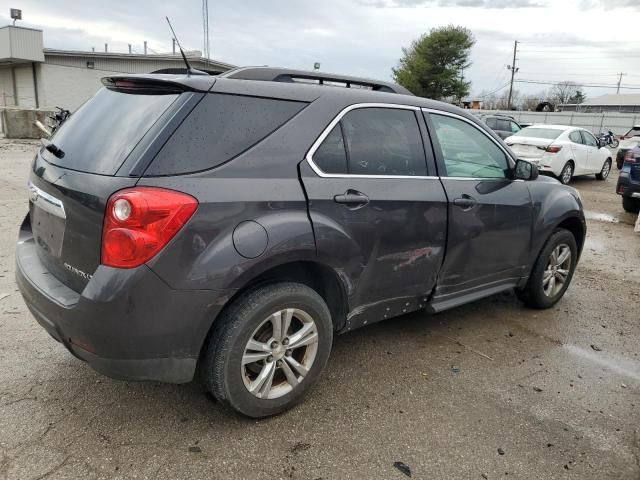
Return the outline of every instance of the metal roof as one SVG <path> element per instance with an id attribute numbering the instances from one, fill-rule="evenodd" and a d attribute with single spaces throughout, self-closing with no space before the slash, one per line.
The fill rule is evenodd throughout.
<path id="1" fill-rule="evenodd" d="M 609 94 L 598 97 L 588 99 L 581 105 L 584 106 L 640 106 L 640 94 Z"/>

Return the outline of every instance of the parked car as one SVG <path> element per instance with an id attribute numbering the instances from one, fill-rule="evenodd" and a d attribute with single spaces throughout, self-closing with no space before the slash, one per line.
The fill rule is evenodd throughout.
<path id="1" fill-rule="evenodd" d="M 506 115 L 494 114 L 482 114 L 478 116 L 486 125 L 497 133 L 501 138 L 505 139 L 520 131 L 522 128 L 513 118 Z"/>
<path id="2" fill-rule="evenodd" d="M 518 161 L 493 131 L 459 108 L 413 96 L 396 85 L 353 78 L 267 68 L 246 68 L 218 76 L 130 75 L 104 78 L 105 87 L 69 118 L 35 157 L 29 176 L 29 212 L 20 228 L 16 254 L 18 287 L 36 320 L 67 349 L 100 372 L 114 378 L 182 383 L 191 381 L 197 372 L 217 400 L 252 418 L 273 415 L 293 406 L 318 379 L 328 360 L 334 335 L 413 311 L 439 312 L 512 288 L 529 307 L 550 308 L 560 300 L 570 283 L 585 241 L 586 225 L 579 193 L 539 173 L 531 163 Z M 362 88 L 327 88 L 323 83 Z"/>
<path id="3" fill-rule="evenodd" d="M 622 202 L 624 210 L 631 213 L 638 213 L 640 210 L 640 145 L 628 150 L 625 156 L 623 166 L 620 172 L 617 184 L 616 191 L 622 198 Z"/>
<path id="4" fill-rule="evenodd" d="M 592 133 L 584 129 L 570 126 L 552 125 L 536 125 L 526 128 L 505 140 L 518 157 L 532 162 L 539 167 L 540 171 L 553 174 L 564 184 L 568 184 L 574 176 L 595 174 L 597 179 L 604 180 L 608 177 L 612 163 L 611 153 L 607 148 L 603 147 Z"/>
<path id="5" fill-rule="evenodd" d="M 623 165 L 625 156 L 627 153 L 629 151 L 640 145 L 640 125 L 636 125 L 629 130 L 626 134 L 621 137 L 619 146 L 616 157 L 616 164 L 618 169 L 621 170 Z"/>

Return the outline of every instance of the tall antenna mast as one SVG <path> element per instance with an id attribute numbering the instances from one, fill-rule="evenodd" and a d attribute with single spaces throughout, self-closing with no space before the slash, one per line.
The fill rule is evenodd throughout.
<path id="1" fill-rule="evenodd" d="M 182 57 L 187 68 L 187 75 L 208 75 L 207 73 L 192 68 L 187 58 L 179 40 L 167 15 L 166 19 L 171 31 L 174 38 L 179 48 Z"/>

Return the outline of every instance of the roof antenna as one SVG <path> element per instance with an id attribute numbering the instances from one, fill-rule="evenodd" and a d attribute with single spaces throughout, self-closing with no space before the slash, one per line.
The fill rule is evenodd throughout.
<path id="1" fill-rule="evenodd" d="M 170 28 L 174 38 L 178 46 L 183 59 L 185 64 L 187 68 L 187 75 L 209 75 L 208 73 L 192 68 L 178 39 L 173 28 L 168 16 L 165 17 Z"/>

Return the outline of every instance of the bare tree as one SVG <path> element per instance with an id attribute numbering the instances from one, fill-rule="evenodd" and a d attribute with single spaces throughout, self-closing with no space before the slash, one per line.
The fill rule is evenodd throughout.
<path id="1" fill-rule="evenodd" d="M 556 106 L 564 104 L 569 103 L 570 99 L 576 95 L 579 90 L 579 86 L 575 83 L 570 81 L 564 81 L 556 84 L 552 86 L 549 92 L 549 101 Z"/>
<path id="2" fill-rule="evenodd" d="M 530 94 L 523 97 L 520 106 L 521 109 L 527 111 L 535 111 L 538 105 L 543 102 L 548 98 L 548 94 L 544 91 L 542 91 L 536 94 Z"/>
<path id="3" fill-rule="evenodd" d="M 505 110 L 509 109 L 509 92 L 505 90 L 497 99 L 497 104 L 496 108 L 500 110 Z M 517 90 L 514 89 L 512 93 L 511 103 L 513 108 L 520 103 L 521 93 Z"/>

